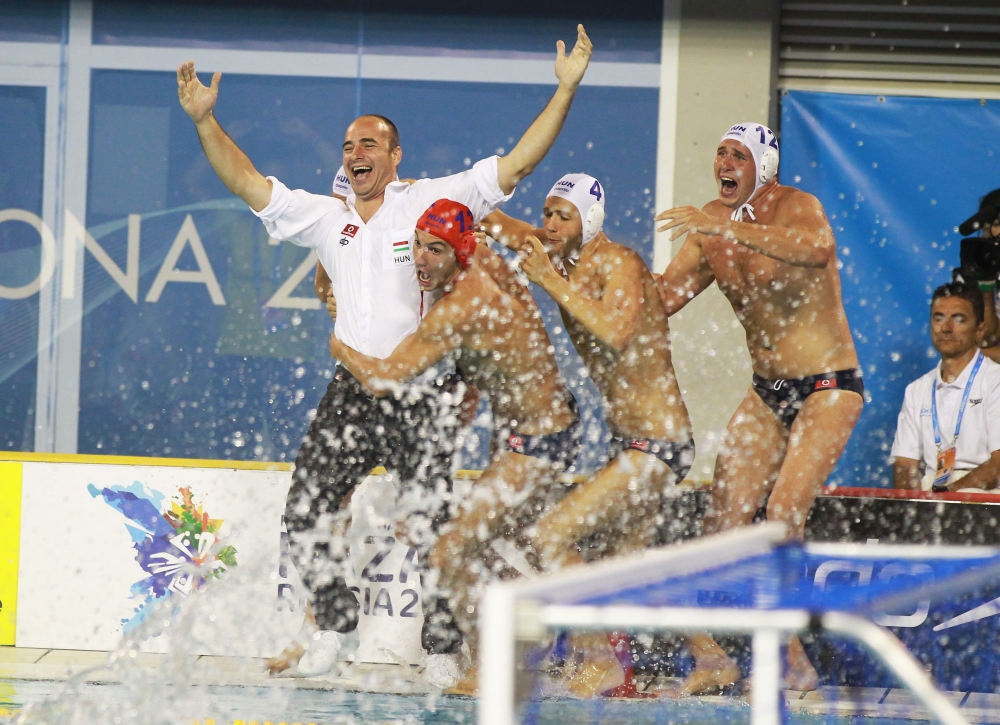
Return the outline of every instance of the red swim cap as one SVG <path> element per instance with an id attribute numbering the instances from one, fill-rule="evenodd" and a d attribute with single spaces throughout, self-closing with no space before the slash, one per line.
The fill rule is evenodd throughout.
<path id="1" fill-rule="evenodd" d="M 468 268 L 473 259 L 477 243 L 475 235 L 473 218 L 469 209 L 463 204 L 447 199 L 440 199 L 432 204 L 422 215 L 416 223 L 416 228 L 432 235 L 448 243 L 455 251 L 458 262 L 463 270 Z"/>

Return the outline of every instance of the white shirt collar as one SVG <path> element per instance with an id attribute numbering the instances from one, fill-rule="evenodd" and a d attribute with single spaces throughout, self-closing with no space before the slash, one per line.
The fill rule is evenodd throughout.
<path id="1" fill-rule="evenodd" d="M 964 389 L 970 375 L 973 367 L 981 352 L 977 352 L 956 379 L 950 383 L 944 382 L 941 373 L 941 369 L 943 361 L 939 363 L 936 369 L 936 388 L 948 386 L 956 387 Z"/>
<path id="2" fill-rule="evenodd" d="M 409 182 L 400 181 L 398 178 L 390 183 L 385 187 L 384 199 L 383 204 L 387 202 L 392 198 L 410 187 Z M 356 194 L 352 191 L 346 198 L 346 202 L 350 210 L 357 215 L 356 204 Z"/>

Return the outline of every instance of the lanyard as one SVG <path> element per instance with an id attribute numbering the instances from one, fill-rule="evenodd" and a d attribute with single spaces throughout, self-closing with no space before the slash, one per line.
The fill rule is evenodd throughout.
<path id="1" fill-rule="evenodd" d="M 956 423 L 953 441 L 953 447 L 957 445 L 957 441 L 964 415 L 965 408 L 968 401 L 973 383 L 984 359 L 983 353 L 979 352 L 975 363 L 971 372 L 964 391 Z M 937 385 L 935 383 L 932 389 L 932 420 L 935 443 L 939 451 L 941 447 L 941 436 L 938 419 L 936 400 L 936 391 Z"/>

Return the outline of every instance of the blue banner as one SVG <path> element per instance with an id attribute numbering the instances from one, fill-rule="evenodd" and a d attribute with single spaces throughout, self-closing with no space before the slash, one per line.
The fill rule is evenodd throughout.
<path id="1" fill-rule="evenodd" d="M 782 96 L 781 182 L 815 194 L 823 204 L 837 239 L 844 304 L 865 378 L 867 403 L 850 442 L 830 481 L 844 486 L 892 486 L 892 466 L 887 462 L 906 385 L 936 365 L 939 359 L 929 336 L 929 306 L 932 289 L 951 280 L 951 270 L 959 265 L 959 224 L 978 209 L 979 197 L 1000 185 L 1000 101 L 870 96 L 791 91 Z"/>
<path id="2" fill-rule="evenodd" d="M 138 279 L 118 281 L 108 264 L 88 251 L 85 264 L 79 451 L 85 453 L 292 461 L 334 368 L 327 344 L 334 325 L 311 291 L 315 261 L 304 248 L 272 244 L 261 223 L 219 181 L 202 153 L 194 127 L 177 104 L 175 78 L 169 73 L 100 70 L 93 73 L 87 228 L 122 275 L 132 257 Z M 631 245 L 651 261 L 658 90 L 582 86 L 558 143 L 504 209 L 514 216 L 539 221 L 545 192 L 564 173 L 581 170 L 599 177 L 609 193 L 607 230 L 613 239 Z M 360 111 L 384 114 L 398 123 L 404 153 L 400 176 L 418 178 L 458 173 L 480 158 L 508 151 L 551 97 L 552 86 L 379 80 L 365 81 L 360 90 Z M 341 158 L 342 133 L 355 115 L 358 85 L 353 79 L 225 75 L 215 115 L 263 174 L 274 175 L 291 187 L 327 195 Z M 561 327 L 556 306 L 543 292 L 538 294 L 564 373 L 583 405 L 590 445 L 580 467 L 593 469 L 606 454 L 600 399 Z M 482 416 L 463 467 L 484 467 L 489 443 L 488 416 Z M 627 137 L 637 165 L 621 166 L 619 139 Z M 207 81 L 212 69 L 199 69 Z"/>

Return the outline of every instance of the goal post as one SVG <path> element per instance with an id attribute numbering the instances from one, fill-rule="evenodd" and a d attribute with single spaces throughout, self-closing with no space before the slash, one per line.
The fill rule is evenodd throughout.
<path id="1" fill-rule="evenodd" d="M 749 634 L 752 640 L 753 725 L 778 725 L 781 720 L 781 645 L 794 633 L 823 631 L 864 644 L 944 725 L 968 725 L 963 715 L 937 688 L 924 668 L 892 633 L 870 620 L 879 605 L 911 602 L 934 591 L 954 591 L 997 579 L 1000 569 L 1000 550 L 986 547 L 842 544 L 788 545 L 783 524 L 761 524 L 625 558 L 581 566 L 528 581 L 500 582 L 488 586 L 480 607 L 480 695 L 477 719 L 479 725 L 514 725 L 517 721 L 516 682 L 518 667 L 518 643 L 541 643 L 557 630 L 634 630 L 654 632 Z M 822 605 L 823 592 L 782 591 L 779 587 L 788 580 L 787 552 L 813 556 L 877 560 L 937 562 L 943 575 L 927 586 L 910 587 L 909 593 L 891 582 L 879 588 L 873 598 L 831 596 L 828 608 Z M 757 577 L 750 606 L 693 606 L 691 593 L 676 594 L 695 576 L 725 572 Z"/>

